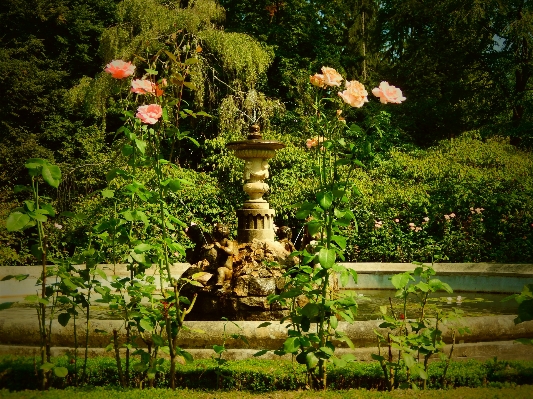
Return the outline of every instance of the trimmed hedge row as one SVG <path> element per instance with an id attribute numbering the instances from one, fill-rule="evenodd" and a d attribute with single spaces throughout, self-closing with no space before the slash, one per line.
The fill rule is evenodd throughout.
<path id="1" fill-rule="evenodd" d="M 305 389 L 305 367 L 289 361 L 277 361 L 249 359 L 245 360 L 228 362 L 218 371 L 213 360 L 199 360 L 187 365 L 180 365 L 177 372 L 177 387 L 184 389 L 203 389 L 212 390 L 217 389 L 259 392 Z M 498 387 L 531 384 L 533 380 L 533 361 L 495 361 L 481 362 L 471 360 L 464 362 L 452 362 L 448 370 L 446 387 L 441 386 L 440 378 L 444 365 L 441 361 L 430 364 L 428 387 L 436 389 L 441 388 L 469 387 Z M 328 375 L 328 387 L 332 390 L 342 390 L 358 388 L 385 390 L 381 368 L 377 362 L 354 362 L 343 368 L 330 368 Z M 11 391 L 19 391 L 27 389 L 39 389 L 38 371 L 33 357 L 24 357 L 2 356 L 0 360 L 0 389 L 7 389 Z M 109 358 L 88 359 L 87 376 L 80 384 L 91 386 L 119 386 L 118 376 L 114 360 Z M 65 356 L 54 360 L 55 364 L 69 368 L 69 374 L 65 379 L 55 378 L 51 385 L 56 388 L 65 388 L 74 384 L 75 367 Z M 168 362 L 164 362 L 167 370 L 156 377 L 155 387 L 168 388 Z M 130 377 L 131 386 L 141 386 L 142 374 L 132 371 Z M 78 362 L 78 373 L 81 373 L 81 362 Z"/>

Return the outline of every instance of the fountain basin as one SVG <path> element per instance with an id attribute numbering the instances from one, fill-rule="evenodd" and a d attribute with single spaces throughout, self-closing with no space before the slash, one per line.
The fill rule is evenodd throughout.
<path id="1" fill-rule="evenodd" d="M 473 334 L 458 336 L 454 352 L 454 359 L 490 359 L 496 356 L 500 359 L 533 360 L 533 347 L 513 343 L 513 339 L 533 337 L 533 321 L 514 325 L 514 315 L 493 315 L 478 317 L 464 317 L 457 326 L 469 326 Z M 231 323 L 220 321 L 185 321 L 189 331 L 182 331 L 179 345 L 197 357 L 211 357 L 213 353 L 212 346 L 221 344 L 225 326 L 227 334 L 238 333 L 248 337 L 249 346 L 238 340 L 230 340 L 226 343 L 228 359 L 237 359 L 251 356 L 258 350 L 279 348 L 287 336 L 286 326 L 275 321 L 266 327 L 260 327 L 261 321 L 238 321 L 241 331 Z M 499 292 L 506 293 L 519 292 L 524 285 L 533 281 L 533 265 L 463 264 L 436 264 L 437 278 L 450 283 L 456 292 Z M 29 354 L 38 352 L 39 336 L 35 309 L 18 307 L 0 311 L 0 354 Z M 378 290 L 384 286 L 392 287 L 386 276 L 414 269 L 412 264 L 361 263 L 346 265 L 358 271 L 358 282 L 350 281 L 347 289 Z M 29 278 L 21 282 L 13 280 L 0 282 L 0 302 L 22 300 L 25 295 L 35 294 L 39 287 L 35 286 L 41 267 L 0 267 L 0 279 L 10 274 L 30 274 Z M 351 324 L 340 323 L 341 329 L 351 338 L 358 349 L 354 352 L 360 360 L 370 360 L 371 353 L 377 353 L 374 329 L 379 330 L 380 320 L 366 320 Z M 110 333 L 115 329 L 123 334 L 123 322 L 119 320 L 100 320 L 92 319 L 88 344 L 93 354 L 101 354 L 110 341 Z M 63 353 L 73 347 L 73 329 L 72 322 L 63 328 L 56 321 L 53 325 L 52 342 L 57 354 Z M 117 265 L 113 271 L 112 265 L 102 265 L 107 275 L 129 276 L 125 265 Z M 189 264 L 175 264 L 172 269 L 172 274 L 179 277 Z M 84 342 L 83 323 L 78 323 L 78 342 Z M 450 331 L 445 326 L 443 334 L 445 341 L 449 343 Z M 340 342 L 339 353 L 350 351 Z M 96 330 L 105 330 L 108 334 L 97 333 Z M 475 283 L 480 278 L 483 284 Z M 148 271 L 155 274 L 155 270 Z"/>

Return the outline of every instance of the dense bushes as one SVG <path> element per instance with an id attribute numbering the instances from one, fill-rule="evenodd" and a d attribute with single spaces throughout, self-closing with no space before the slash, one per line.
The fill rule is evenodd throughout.
<path id="1" fill-rule="evenodd" d="M 392 261 L 403 262 L 415 260 L 429 261 L 435 245 L 454 262 L 531 262 L 533 258 L 533 214 L 532 209 L 533 177 L 531 173 L 533 161 L 529 152 L 520 151 L 509 145 L 507 140 L 496 138 L 482 141 L 474 135 L 465 135 L 457 139 L 443 142 L 438 146 L 425 151 L 403 152 L 391 151 L 391 157 L 371 171 L 361 171 L 358 178 L 363 195 L 355 200 L 353 205 L 359 221 L 359 230 L 352 229 L 349 259 L 360 261 Z"/>

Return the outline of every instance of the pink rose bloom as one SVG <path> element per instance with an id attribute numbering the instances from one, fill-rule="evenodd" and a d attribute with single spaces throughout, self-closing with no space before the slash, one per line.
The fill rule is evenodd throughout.
<path id="1" fill-rule="evenodd" d="M 406 100 L 402 93 L 400 89 L 390 85 L 386 81 L 382 81 L 379 86 L 379 88 L 375 88 L 371 91 L 375 96 L 380 98 L 381 103 L 385 104 L 390 103 L 396 103 L 398 104 Z"/>
<path id="2" fill-rule="evenodd" d="M 120 60 L 115 60 L 106 65 L 105 72 L 110 73 L 113 78 L 120 79 L 126 78 L 132 75 L 135 70 L 135 66 L 131 62 L 127 62 Z"/>
<path id="3" fill-rule="evenodd" d="M 324 77 L 322 74 L 316 74 L 312 76 L 310 76 L 310 83 L 314 85 L 315 86 L 322 88 L 325 86 Z"/>
<path id="4" fill-rule="evenodd" d="M 131 82 L 131 92 L 138 94 L 153 94 L 154 92 L 154 85 L 150 80 L 142 79 L 136 79 Z"/>
<path id="5" fill-rule="evenodd" d="M 344 102 L 350 105 L 350 106 L 359 108 L 363 106 L 368 100 L 367 98 L 368 94 L 365 88 L 360 82 L 356 81 L 346 81 L 345 86 L 346 86 L 346 90 L 342 92 L 338 92 L 338 95 L 342 98 Z"/>
<path id="6" fill-rule="evenodd" d="M 154 124 L 158 122 L 158 120 L 162 115 L 162 109 L 160 105 L 156 104 L 149 104 L 151 105 L 138 106 L 136 117 L 140 119 L 143 123 L 150 124 Z"/>
<path id="7" fill-rule="evenodd" d="M 322 67 L 321 69 L 322 73 L 323 74 L 318 76 L 322 76 L 324 81 L 324 85 L 331 86 L 340 86 L 343 79 L 341 75 L 334 69 L 329 67 Z"/>

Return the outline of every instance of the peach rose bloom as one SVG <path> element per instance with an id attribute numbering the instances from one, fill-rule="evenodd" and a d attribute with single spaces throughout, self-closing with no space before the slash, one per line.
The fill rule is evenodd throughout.
<path id="1" fill-rule="evenodd" d="M 323 142 L 329 140 L 327 139 L 328 138 L 315 136 L 315 137 L 311 139 L 307 139 L 306 144 L 307 148 L 310 149 L 317 146 L 318 144 L 323 143 Z M 324 150 L 324 147 L 321 147 L 321 150 Z"/>
<path id="2" fill-rule="evenodd" d="M 150 80 L 142 79 L 136 79 L 131 82 L 131 92 L 138 94 L 153 94 L 154 92 L 154 85 Z"/>
<path id="3" fill-rule="evenodd" d="M 149 124 L 153 124 L 157 123 L 159 119 L 162 115 L 162 109 L 160 105 L 156 104 L 149 104 L 151 105 L 138 106 L 136 117 L 140 119 L 144 123 Z"/>
<path id="4" fill-rule="evenodd" d="M 321 69 L 323 78 L 324 80 L 324 84 L 328 86 L 340 86 L 343 79 L 341 75 L 334 69 L 329 67 L 324 67 L 324 65 Z"/>
<path id="5" fill-rule="evenodd" d="M 324 77 L 324 76 L 320 74 L 316 74 L 312 76 L 310 76 L 310 83 L 314 85 L 315 86 L 322 88 L 325 86 Z"/>
<path id="6" fill-rule="evenodd" d="M 380 102 L 384 104 L 390 103 L 394 103 L 398 104 L 406 100 L 402 93 L 400 89 L 390 85 L 387 81 L 382 81 L 379 86 L 379 88 L 375 88 L 371 91 L 376 97 L 380 98 Z"/>
<path id="7" fill-rule="evenodd" d="M 115 60 L 106 65 L 105 72 L 109 73 L 114 78 L 118 79 L 122 79 L 133 75 L 135 70 L 135 66 L 131 62 L 127 62 L 120 60 Z"/>
<path id="8" fill-rule="evenodd" d="M 311 139 L 307 139 L 306 141 L 306 145 L 308 149 L 310 149 L 314 147 L 318 144 L 318 140 L 315 138 Z"/>
<path id="9" fill-rule="evenodd" d="M 342 98 L 344 102 L 350 105 L 350 106 L 359 108 L 363 106 L 368 100 L 367 98 L 368 94 L 365 88 L 360 82 L 356 81 L 346 81 L 345 86 L 346 86 L 346 90 L 342 92 L 338 92 L 338 95 Z"/>

